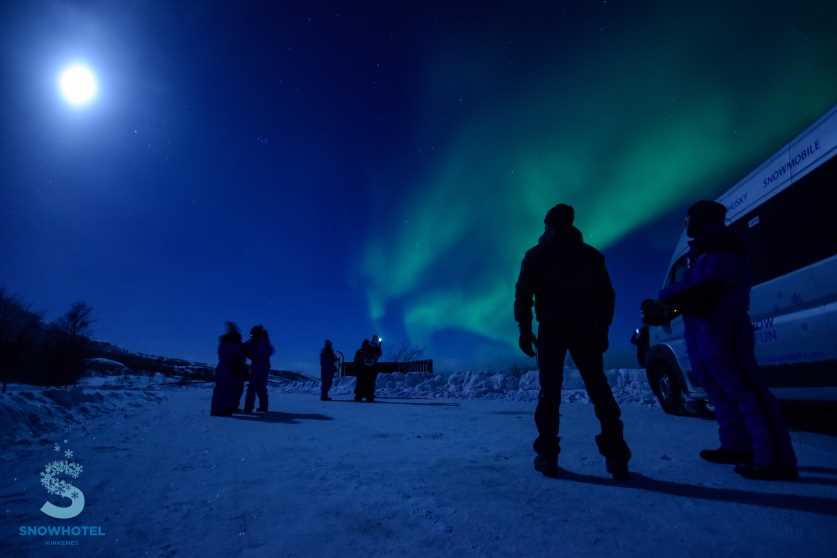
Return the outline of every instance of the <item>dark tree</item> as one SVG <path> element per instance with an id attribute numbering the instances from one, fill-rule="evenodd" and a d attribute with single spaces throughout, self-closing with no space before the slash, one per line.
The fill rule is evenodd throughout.
<path id="1" fill-rule="evenodd" d="M 5 392 L 7 384 L 19 371 L 22 365 L 27 361 L 29 357 L 38 353 L 43 336 L 43 324 L 42 317 L 31 309 L 17 297 L 0 288 L 0 378 L 3 384 L 2 392 Z"/>
<path id="2" fill-rule="evenodd" d="M 71 336 L 82 336 L 87 337 L 90 333 L 93 321 L 92 317 L 93 309 L 90 305 L 82 301 L 78 301 L 72 305 L 68 311 L 60 318 L 55 322 L 55 326 L 64 332 Z"/>
<path id="3" fill-rule="evenodd" d="M 45 324 L 40 314 L 34 312 L 18 298 L 0 288 L 0 378 L 5 392 L 7 382 L 14 381 L 37 385 L 65 385 L 75 383 L 83 372 L 85 360 L 90 354 L 90 344 L 87 337 L 92 321 L 92 307 L 82 302 L 74 303 L 66 314 L 51 324 Z"/>

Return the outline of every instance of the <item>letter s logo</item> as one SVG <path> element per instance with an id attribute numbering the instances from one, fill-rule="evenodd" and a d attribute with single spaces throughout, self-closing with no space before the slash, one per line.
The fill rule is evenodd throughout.
<path id="1" fill-rule="evenodd" d="M 85 504 L 84 494 L 80 489 L 58 477 L 61 473 L 77 480 L 84 468 L 79 464 L 64 460 L 62 461 L 53 461 L 47 464 L 41 474 L 41 483 L 49 494 L 61 496 L 71 500 L 71 504 L 67 506 L 58 506 L 48 501 L 39 509 L 45 514 L 56 519 L 70 519 L 76 517 L 83 511 Z"/>

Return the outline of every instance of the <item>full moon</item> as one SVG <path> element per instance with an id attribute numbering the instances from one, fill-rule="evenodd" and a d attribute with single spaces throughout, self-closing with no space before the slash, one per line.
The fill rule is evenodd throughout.
<path id="1" fill-rule="evenodd" d="M 88 104 L 96 97 L 98 90 L 98 86 L 95 76 L 89 67 L 82 64 L 74 64 L 65 68 L 60 74 L 58 83 L 62 95 L 66 102 L 73 106 L 82 106 Z"/>

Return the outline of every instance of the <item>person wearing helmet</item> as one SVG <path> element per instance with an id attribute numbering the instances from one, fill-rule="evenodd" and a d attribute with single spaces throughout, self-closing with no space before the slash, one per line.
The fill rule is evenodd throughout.
<path id="1" fill-rule="evenodd" d="M 631 453 L 623 437 L 623 425 L 620 412 L 604 373 L 603 355 L 608 345 L 608 330 L 613 317 L 615 297 L 603 255 L 594 248 L 584 243 L 581 232 L 573 226 L 574 210 L 570 205 L 557 204 L 545 216 L 545 231 L 536 246 L 527 251 L 522 263 L 515 294 L 514 315 L 520 329 L 519 346 L 526 355 L 533 357 L 537 354 L 540 388 L 535 416 L 538 435 L 533 445 L 536 454 L 534 468 L 546 476 L 555 477 L 560 473 L 557 462 L 560 450 L 558 432 L 562 382 L 565 357 L 568 350 L 579 370 L 601 426 L 601 433 L 595 437 L 600 452 L 605 458 L 607 470 L 616 480 L 628 479 L 628 463 Z M 537 338 L 532 331 L 532 312 L 533 298 L 539 329 Z"/>
<path id="2" fill-rule="evenodd" d="M 246 393 L 244 411 L 248 413 L 253 411 L 256 395 L 259 400 L 259 406 L 255 411 L 267 413 L 268 409 L 267 381 L 271 366 L 270 357 L 274 354 L 274 349 L 270 342 L 267 330 L 262 325 L 255 325 L 250 332 L 250 339 L 242 345 L 243 353 L 251 360 L 251 374 Z"/>
<path id="3" fill-rule="evenodd" d="M 726 207 L 714 201 L 704 200 L 691 205 L 686 218 L 687 235 L 691 238 L 686 275 L 682 280 L 672 284 L 659 293 L 659 303 L 676 308 L 683 314 L 685 340 L 695 379 L 703 386 L 712 405 L 719 425 L 720 448 L 700 451 L 700 457 L 710 462 L 736 465 L 735 471 L 746 478 L 766 480 L 792 480 L 798 478 L 795 453 L 778 403 L 771 393 L 759 382 L 754 351 L 754 335 L 749 311 L 751 282 L 749 261 L 743 240 L 731 229 L 725 226 Z"/>
<path id="4" fill-rule="evenodd" d="M 382 339 L 374 334 L 370 340 L 364 340 L 360 349 L 356 352 L 354 360 L 357 380 L 355 391 L 355 401 L 360 401 L 365 398 L 368 402 L 373 402 L 375 398 L 375 386 L 377 375 L 376 365 L 378 360 L 382 354 Z"/>

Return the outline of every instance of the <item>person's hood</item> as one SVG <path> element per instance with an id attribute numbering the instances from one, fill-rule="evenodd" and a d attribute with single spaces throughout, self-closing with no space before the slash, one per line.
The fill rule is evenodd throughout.
<path id="1" fill-rule="evenodd" d="M 540 246 L 549 247 L 571 247 L 583 244 L 583 234 L 574 226 L 571 225 L 566 227 L 551 227 L 540 236 L 538 243 Z"/>

